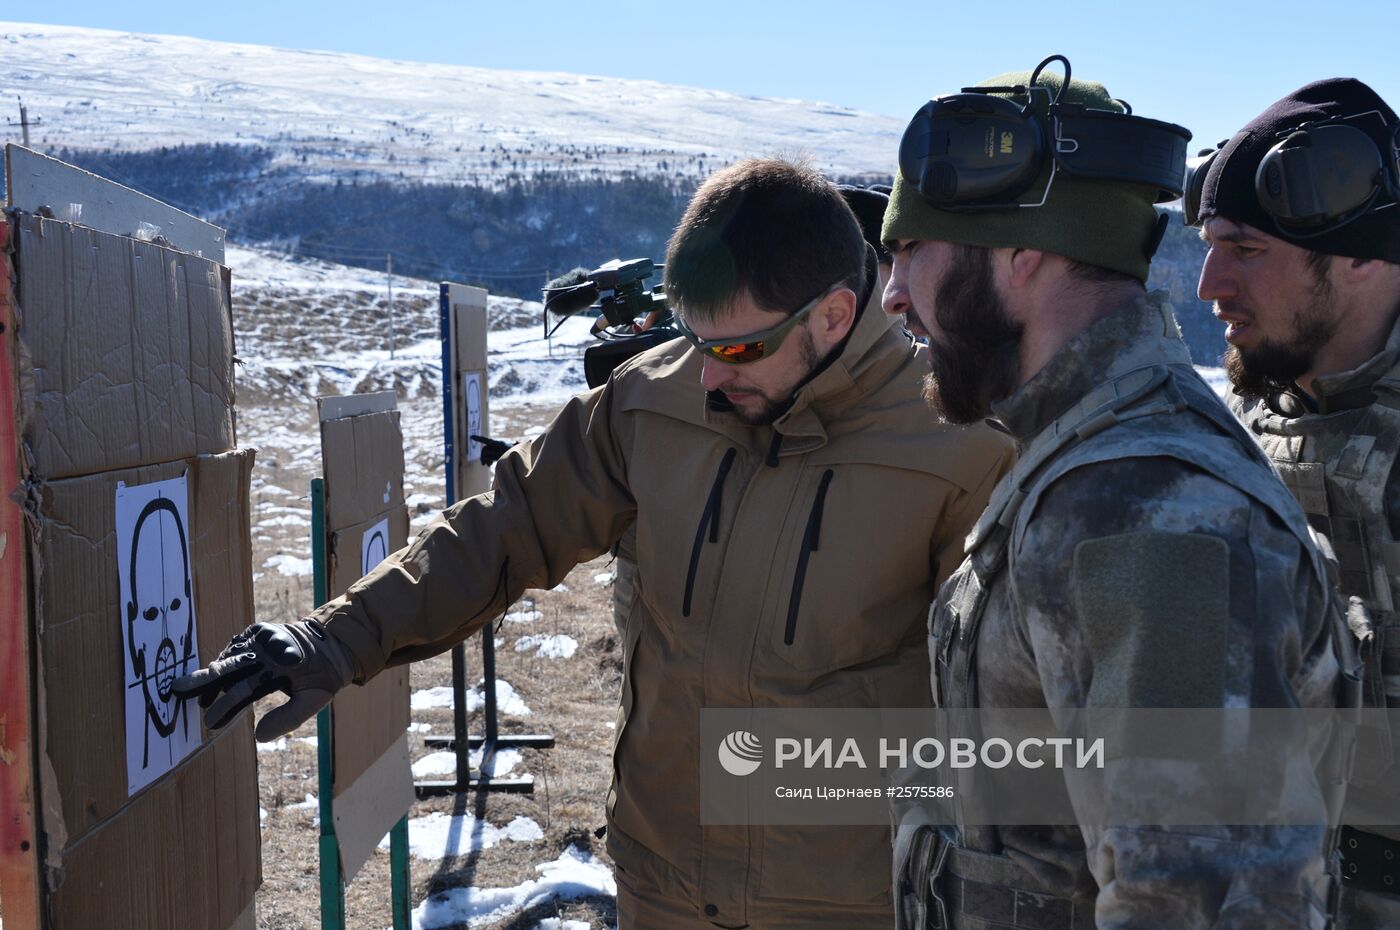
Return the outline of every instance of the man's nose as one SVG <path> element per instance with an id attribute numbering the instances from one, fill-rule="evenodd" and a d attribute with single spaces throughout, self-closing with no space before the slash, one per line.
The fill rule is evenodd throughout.
<path id="1" fill-rule="evenodd" d="M 1227 260 L 1215 249 L 1209 249 L 1203 263 L 1198 285 L 1198 296 L 1202 301 L 1213 302 L 1234 299 L 1237 295 L 1238 287 L 1233 275 L 1229 270 Z"/>
<path id="2" fill-rule="evenodd" d="M 889 315 L 902 315 L 910 312 L 912 307 L 907 288 L 907 276 L 901 267 L 902 263 L 897 257 L 893 271 L 882 295 L 882 308 Z"/>
<path id="3" fill-rule="evenodd" d="M 701 378 L 702 386 L 706 392 L 720 390 L 722 385 L 729 380 L 731 372 L 726 369 L 731 367 L 708 356 L 703 360 Z"/>

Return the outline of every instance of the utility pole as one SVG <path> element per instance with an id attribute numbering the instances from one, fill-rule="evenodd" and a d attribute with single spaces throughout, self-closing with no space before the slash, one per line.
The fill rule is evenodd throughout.
<path id="1" fill-rule="evenodd" d="M 390 338 L 390 358 L 394 359 L 396 348 L 396 335 L 392 278 L 392 253 L 386 253 L 386 273 L 388 292 L 388 315 Z"/>
<path id="2" fill-rule="evenodd" d="M 17 97 L 19 104 L 20 122 L 22 133 L 22 143 L 26 148 L 30 147 L 29 122 L 26 106 L 22 103 L 22 98 Z M 36 118 L 35 124 L 42 122 L 42 118 Z"/>

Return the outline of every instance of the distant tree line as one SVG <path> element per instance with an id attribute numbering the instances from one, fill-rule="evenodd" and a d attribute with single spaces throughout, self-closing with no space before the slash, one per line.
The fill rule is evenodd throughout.
<path id="1" fill-rule="evenodd" d="M 297 162 L 280 161 L 272 148 L 246 145 L 196 144 L 129 152 L 56 150 L 53 155 L 226 226 L 233 241 L 270 245 L 293 253 L 364 267 L 383 268 L 386 253 L 392 253 L 395 274 L 481 285 L 498 294 L 537 299 L 546 275 L 559 275 L 576 266 L 594 267 L 612 258 L 663 257 L 666 243 L 695 187 L 691 179 L 630 174 L 608 180 L 512 173 L 490 186 L 453 184 L 311 179 Z M 1211 315 L 1209 305 L 1195 298 L 1195 285 L 1205 250 L 1194 230 L 1184 227 L 1175 213 L 1153 266 L 1151 286 L 1167 288 L 1196 363 L 1216 364 L 1225 346 L 1221 326 Z"/>

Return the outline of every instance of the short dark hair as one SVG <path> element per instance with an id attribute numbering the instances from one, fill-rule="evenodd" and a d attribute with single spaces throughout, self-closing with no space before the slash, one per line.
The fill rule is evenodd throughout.
<path id="1" fill-rule="evenodd" d="M 1326 281 L 1329 270 L 1332 254 L 1309 249 L 1306 256 L 1306 266 L 1313 274 L 1318 282 Z"/>
<path id="2" fill-rule="evenodd" d="M 792 314 L 836 284 L 846 286 L 861 294 L 866 250 L 859 223 L 835 185 L 809 166 L 772 158 L 741 161 L 714 174 L 698 188 L 668 245 L 665 273 L 665 290 L 669 303 L 688 320 L 713 320 L 724 315 L 743 292 L 765 310 Z"/>

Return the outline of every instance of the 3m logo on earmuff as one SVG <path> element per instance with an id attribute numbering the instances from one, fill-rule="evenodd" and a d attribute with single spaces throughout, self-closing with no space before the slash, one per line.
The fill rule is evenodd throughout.
<path id="1" fill-rule="evenodd" d="M 1059 171 L 1082 179 L 1131 183 L 1157 189 L 1156 203 L 1168 202 L 1180 197 L 1190 131 L 1174 124 L 1133 116 L 1125 103 L 1123 113 L 1061 102 L 1072 75 L 1068 59 L 1054 54 L 1037 65 L 1027 85 L 964 88 L 961 93 L 930 101 L 919 110 L 906 130 L 900 144 L 900 173 L 931 205 L 954 212 L 1043 206 Z M 1064 78 L 1058 93 L 1037 81 L 1046 66 L 1057 61 L 1064 66 Z M 1049 172 L 1043 190 L 1026 195 L 1048 166 Z M 1000 94 L 1026 98 L 1024 106 Z M 1037 94 L 1042 95 L 1043 114 L 1036 109 Z"/>

